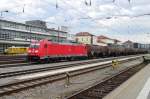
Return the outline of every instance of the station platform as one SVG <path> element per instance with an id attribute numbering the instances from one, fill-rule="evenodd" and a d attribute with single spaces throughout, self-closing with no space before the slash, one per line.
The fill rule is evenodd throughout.
<path id="1" fill-rule="evenodd" d="M 125 82 L 109 94 L 102 99 L 150 99 L 150 64 L 148 64 L 148 65 L 133 76 L 130 78 Z"/>

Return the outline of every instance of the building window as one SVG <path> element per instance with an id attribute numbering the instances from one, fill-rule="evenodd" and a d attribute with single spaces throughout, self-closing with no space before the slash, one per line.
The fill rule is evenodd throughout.
<path id="1" fill-rule="evenodd" d="M 82 41 L 85 41 L 83 40 L 85 39 L 81 38 Z"/>
<path id="2" fill-rule="evenodd" d="M 9 40 L 10 40 L 10 34 L 8 32 L 4 31 L 5 32 L 0 33 L 0 39 Z"/>
<path id="3" fill-rule="evenodd" d="M 86 38 L 87 41 L 89 41 L 89 38 Z"/>

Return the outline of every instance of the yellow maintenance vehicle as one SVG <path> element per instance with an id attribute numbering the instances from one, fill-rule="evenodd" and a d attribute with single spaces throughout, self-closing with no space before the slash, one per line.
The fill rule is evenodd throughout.
<path id="1" fill-rule="evenodd" d="M 16 47 L 12 46 L 14 47 L 10 47 L 6 49 L 5 49 L 4 53 L 7 54 L 26 54 L 28 50 L 28 47 Z"/>

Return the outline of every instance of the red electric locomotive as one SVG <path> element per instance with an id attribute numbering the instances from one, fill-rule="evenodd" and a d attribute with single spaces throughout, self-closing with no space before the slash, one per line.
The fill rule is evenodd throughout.
<path id="1" fill-rule="evenodd" d="M 46 60 L 51 60 L 56 59 L 54 60 L 59 59 L 59 60 L 62 59 L 69 59 L 77 57 L 87 57 L 87 49 L 86 45 L 81 44 L 67 43 L 63 43 L 53 42 L 49 40 L 44 39 L 46 40 L 41 40 L 36 42 L 32 42 L 28 50 L 28 59 L 29 61 Z"/>

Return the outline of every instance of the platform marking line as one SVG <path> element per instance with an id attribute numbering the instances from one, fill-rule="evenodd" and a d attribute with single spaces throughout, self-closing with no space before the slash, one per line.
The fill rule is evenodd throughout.
<path id="1" fill-rule="evenodd" d="M 135 99 L 147 99 L 150 92 L 150 78 L 149 78 L 143 88 L 140 92 L 137 98 Z"/>

